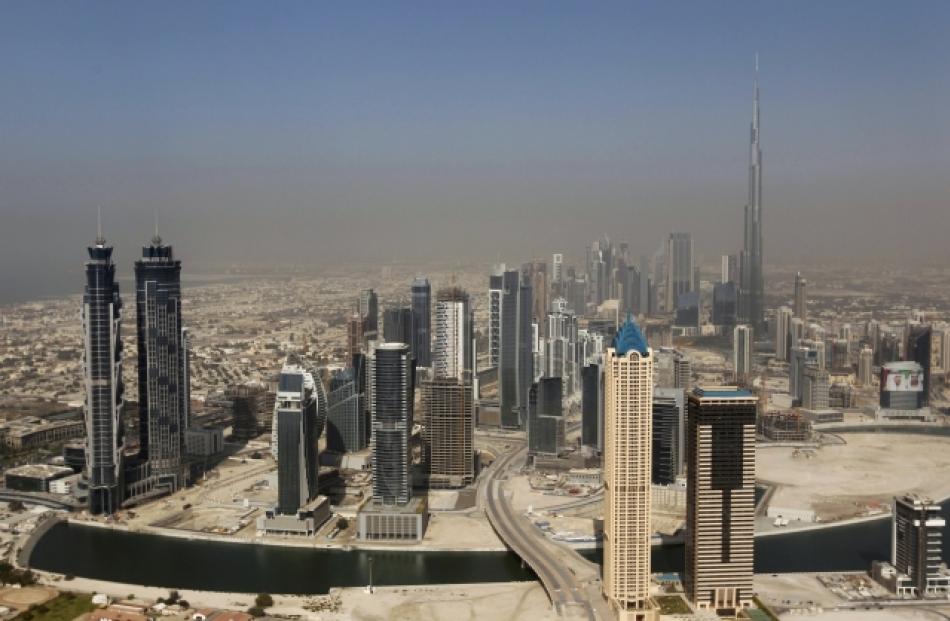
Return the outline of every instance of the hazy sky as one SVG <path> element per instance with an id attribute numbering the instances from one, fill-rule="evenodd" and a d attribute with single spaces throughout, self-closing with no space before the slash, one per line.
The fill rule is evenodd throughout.
<path id="1" fill-rule="evenodd" d="M 106 235 L 116 246 L 121 269 L 128 273 L 158 209 L 163 234 L 188 267 L 254 262 L 314 264 L 447 258 L 516 261 L 557 251 L 580 257 L 585 243 L 605 232 L 649 254 L 672 229 L 690 231 L 706 260 L 739 248 L 746 190 L 753 53 L 760 51 L 766 261 L 864 260 L 945 261 L 950 258 L 950 10 L 949 2 L 725 2 L 669 3 L 443 2 L 423 3 L 217 2 L 7 2 L 0 13 L 0 291 L 23 288 L 28 279 L 80 289 L 85 246 L 94 237 L 96 204 L 103 207 Z"/>

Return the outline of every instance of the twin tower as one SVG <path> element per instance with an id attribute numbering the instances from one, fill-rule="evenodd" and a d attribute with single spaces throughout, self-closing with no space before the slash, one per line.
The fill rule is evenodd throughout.
<path id="1" fill-rule="evenodd" d="M 157 231 L 150 244 L 143 247 L 142 258 L 135 263 L 136 295 L 136 325 L 138 352 L 138 425 L 139 449 L 137 454 L 127 454 L 123 420 L 124 398 L 121 322 L 123 306 L 115 276 L 112 246 L 108 246 L 100 231 L 94 244 L 88 248 L 89 259 L 86 265 L 86 282 L 82 311 L 84 349 L 86 449 L 85 454 L 89 491 L 89 512 L 95 514 L 112 514 L 119 510 L 124 501 L 165 491 L 175 491 L 186 482 L 185 431 L 188 427 L 190 395 L 188 361 L 188 332 L 182 325 L 181 308 L 180 261 L 174 259 L 172 247 L 164 244 Z"/>

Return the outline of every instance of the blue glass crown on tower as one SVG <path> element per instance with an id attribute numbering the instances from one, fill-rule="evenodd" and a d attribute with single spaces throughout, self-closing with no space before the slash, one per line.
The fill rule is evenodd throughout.
<path id="1" fill-rule="evenodd" d="M 628 314 L 627 319 L 614 338 L 614 348 L 617 355 L 626 355 L 630 350 L 635 350 L 643 356 L 648 355 L 648 344 L 640 329 L 634 321 L 631 314 Z"/>

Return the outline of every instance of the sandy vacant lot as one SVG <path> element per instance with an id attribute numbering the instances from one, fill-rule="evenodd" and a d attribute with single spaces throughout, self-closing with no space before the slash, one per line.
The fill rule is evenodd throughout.
<path id="1" fill-rule="evenodd" d="M 283 596 L 274 594 L 275 605 L 267 610 L 270 614 L 325 621 L 372 621 L 395 620 L 458 621 L 470 619 L 490 619 L 500 621 L 543 621 L 556 619 L 544 590 L 538 582 L 516 582 L 512 583 L 402 587 L 378 587 L 373 594 L 367 594 L 363 588 L 348 588 L 336 590 L 333 596 Z M 92 593 L 105 593 L 117 599 L 132 595 L 139 598 L 150 599 L 167 596 L 167 589 L 76 578 L 68 583 L 52 580 L 58 584 L 68 584 L 70 590 Z M 211 607 L 243 611 L 253 605 L 254 595 L 201 591 L 179 590 L 180 595 L 196 607 Z M 334 604 L 327 609 L 318 606 L 332 600 Z M 50 580 L 52 575 L 40 572 L 41 579 Z"/>
<path id="2" fill-rule="evenodd" d="M 758 448 L 757 453 L 757 477 L 762 480 L 780 484 L 770 504 L 774 507 L 814 510 L 823 522 L 863 515 L 869 506 L 889 504 L 894 495 L 914 492 L 940 499 L 950 495 L 950 477 L 945 476 L 950 469 L 950 438 L 911 434 L 867 433 L 852 434 L 841 434 L 848 444 L 833 445 L 810 451 L 787 448 Z"/>
<path id="3" fill-rule="evenodd" d="M 880 610 L 828 611 L 809 613 L 787 613 L 781 616 L 781 619 L 808 621 L 944 621 L 950 611 L 950 607 L 936 607 L 927 610 L 891 607 Z"/>
<path id="4" fill-rule="evenodd" d="M 32 605 L 44 603 L 54 598 L 59 593 L 54 589 L 41 586 L 33 586 L 35 587 L 13 588 L 7 588 L 0 591 L 0 604 L 19 609 L 26 609 Z"/>
<path id="5" fill-rule="evenodd" d="M 553 612 L 544 590 L 538 583 L 528 582 L 524 583 L 511 583 L 404 589 L 398 588 L 379 589 L 372 595 L 368 595 L 361 589 L 344 589 L 341 594 L 342 604 L 340 615 L 345 618 L 363 621 L 414 621 L 422 619 L 434 621 L 459 621 L 465 619 L 491 619 L 495 621 L 539 621 L 559 618 Z"/>

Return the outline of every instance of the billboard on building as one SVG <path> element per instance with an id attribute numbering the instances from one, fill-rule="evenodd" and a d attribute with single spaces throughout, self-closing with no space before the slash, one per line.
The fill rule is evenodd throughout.
<path id="1" fill-rule="evenodd" d="M 882 370 L 882 382 L 883 390 L 890 392 L 922 392 L 924 385 L 923 369 L 919 364 L 906 364 L 904 365 L 885 365 Z"/>

